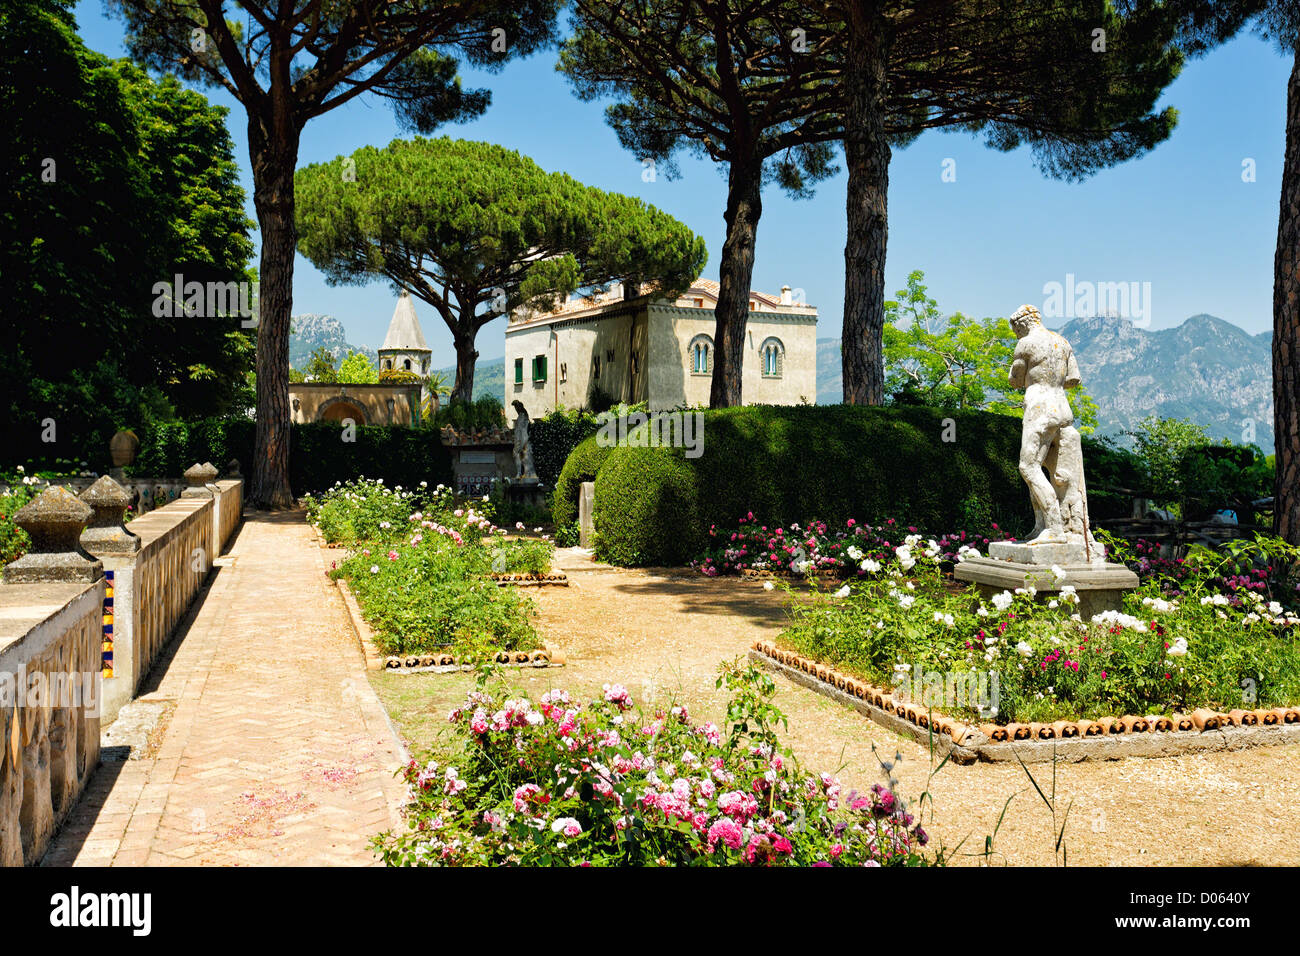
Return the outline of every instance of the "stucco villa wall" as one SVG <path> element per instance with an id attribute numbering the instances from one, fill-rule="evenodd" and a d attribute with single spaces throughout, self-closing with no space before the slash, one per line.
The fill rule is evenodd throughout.
<path id="1" fill-rule="evenodd" d="M 345 418 L 351 418 L 359 425 L 396 425 L 411 426 L 418 422 L 421 388 L 420 384 L 395 384 L 351 385 L 319 383 L 294 383 L 289 385 L 289 393 L 292 421 L 296 423 L 323 421 L 341 421 Z"/>
<path id="2" fill-rule="evenodd" d="M 505 338 L 504 401 L 508 419 L 514 419 L 511 402 L 520 400 L 533 418 L 545 415 L 559 404 L 567 408 L 589 407 L 593 384 L 617 400 L 630 402 L 642 400 L 646 381 L 645 358 L 647 353 L 646 318 L 644 309 L 630 308 L 624 312 L 593 320 L 578 319 L 520 324 L 508 330 Z M 538 355 L 547 355 L 547 380 L 543 383 L 534 383 L 532 375 L 532 361 Z M 523 359 L 523 383 L 515 383 L 515 359 Z M 633 373 L 631 359 L 633 349 L 638 353 L 637 372 Z M 596 357 L 601 361 L 599 378 L 595 377 Z M 558 349 L 552 334 L 553 328 L 558 336 Z"/>

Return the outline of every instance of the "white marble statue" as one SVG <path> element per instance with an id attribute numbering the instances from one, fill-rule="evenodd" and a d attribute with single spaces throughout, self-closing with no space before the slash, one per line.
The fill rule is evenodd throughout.
<path id="1" fill-rule="evenodd" d="M 513 454 L 516 467 L 516 479 L 536 479 L 533 456 L 529 434 L 529 416 L 525 407 L 518 399 L 511 403 L 518 415 L 514 425 L 514 443 Z"/>
<path id="2" fill-rule="evenodd" d="M 1080 384 L 1080 372 L 1070 344 L 1064 337 L 1044 327 L 1037 309 L 1025 304 L 1009 319 L 1017 340 L 1009 376 L 1010 387 L 1024 390 L 1024 412 L 1018 468 L 1028 487 L 1035 517 L 1035 526 L 1026 543 L 1049 563 L 1064 560 L 1088 562 L 1104 554 L 1092 537 L 1088 524 L 1086 487 L 1084 478 L 1081 437 L 1065 390 Z"/>

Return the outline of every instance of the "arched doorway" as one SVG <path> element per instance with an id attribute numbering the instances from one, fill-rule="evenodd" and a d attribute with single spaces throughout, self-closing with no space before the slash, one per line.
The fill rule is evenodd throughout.
<path id="1" fill-rule="evenodd" d="M 359 425 L 366 424 L 366 417 L 361 407 L 352 400 L 335 397 L 322 404 L 317 413 L 316 420 L 340 422 L 347 418 Z"/>

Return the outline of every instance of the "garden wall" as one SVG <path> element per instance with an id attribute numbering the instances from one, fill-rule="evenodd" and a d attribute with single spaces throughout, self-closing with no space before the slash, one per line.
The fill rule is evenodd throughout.
<path id="1" fill-rule="evenodd" d="M 6 681 L 0 692 L 0 866 L 31 865 L 39 860 L 53 834 L 71 810 L 99 762 L 100 724 L 95 696 L 100 659 L 101 611 L 106 588 L 102 579 L 91 583 L 36 583 L 0 585 L 0 680 Z M 19 679 L 40 673 L 53 694 L 42 705 L 19 693 Z M 91 674 L 89 700 L 61 678 L 74 674 Z"/>

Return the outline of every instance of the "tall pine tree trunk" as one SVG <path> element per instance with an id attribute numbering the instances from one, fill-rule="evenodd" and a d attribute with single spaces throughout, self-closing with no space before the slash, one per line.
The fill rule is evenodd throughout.
<path id="1" fill-rule="evenodd" d="M 845 289 L 841 348 L 842 358 L 843 401 L 847 404 L 878 405 L 884 401 L 883 335 L 885 290 L 884 277 L 887 237 L 887 197 L 890 150 L 885 134 L 885 86 L 888 47 L 884 19 L 867 0 L 853 1 L 846 24 L 850 37 L 845 83 L 846 92 L 844 145 L 848 179 L 846 206 Z"/>
<path id="2" fill-rule="evenodd" d="M 457 357 L 455 382 L 450 397 L 450 402 L 468 402 L 472 401 L 476 360 L 479 354 L 475 348 L 475 333 L 471 331 L 466 333 L 458 329 L 454 334 L 454 345 Z M 471 313 L 467 321 L 471 330 L 473 327 L 473 317 Z"/>
<path id="3" fill-rule="evenodd" d="M 256 432 L 250 501 L 257 507 L 273 509 L 293 506 L 293 497 L 289 479 L 290 411 L 288 392 L 289 344 L 296 232 L 294 217 L 294 178 L 299 142 L 298 131 L 283 111 L 274 111 L 280 115 L 268 123 L 251 114 L 249 121 L 249 145 L 254 181 L 254 200 L 261 236 L 259 310 L 256 356 L 257 391 Z"/>
<path id="4" fill-rule="evenodd" d="M 1296 50 L 1288 87 L 1285 160 L 1282 182 L 1279 229 L 1275 261 L 1273 367 L 1274 391 L 1276 467 L 1274 516 L 1275 532 L 1291 544 L 1300 545 L 1300 49 Z"/>
<path id="5" fill-rule="evenodd" d="M 755 255 L 756 228 L 762 211 L 761 196 L 762 162 L 753 155 L 734 159 L 731 164 L 725 221 L 727 228 L 720 264 L 720 291 L 715 311 L 714 362 L 709 406 L 713 408 L 736 406 L 742 404 L 742 380 L 743 352 Z"/>

